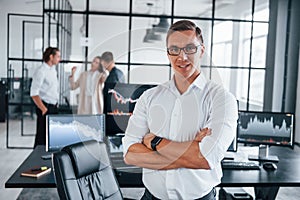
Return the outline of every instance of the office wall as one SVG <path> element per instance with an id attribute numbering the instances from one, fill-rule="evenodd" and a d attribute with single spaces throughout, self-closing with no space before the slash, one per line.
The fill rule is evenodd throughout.
<path id="1" fill-rule="evenodd" d="M 298 77 L 297 90 L 296 107 L 296 113 L 295 120 L 296 118 L 295 133 L 295 140 L 296 142 L 300 142 L 300 83 L 299 79 L 300 75 L 300 48 L 299 46 L 299 50 L 298 65 Z"/>
<path id="2" fill-rule="evenodd" d="M 90 62 L 95 55 L 100 55 L 105 51 L 112 51 L 117 62 L 128 62 L 128 34 L 129 18 L 123 18 L 115 16 L 104 16 L 90 15 L 89 32 L 89 36 L 92 40 L 92 44 L 89 48 L 88 59 Z M 7 25 L 8 13 L 13 13 L 37 15 L 42 15 L 42 1 L 33 1 L 27 0 L 21 1 L 15 0 L 0 1 L 0 32 L 0 43 L 2 48 L 0 50 L 0 77 L 7 77 Z M 143 39 L 150 21 L 146 20 L 134 20 L 133 26 L 132 39 L 132 49 L 132 61 L 137 62 L 148 62 L 168 64 L 167 55 L 162 53 L 165 48 L 164 42 L 154 43 L 143 43 Z M 135 83 L 161 83 L 169 80 L 169 68 L 165 66 L 160 67 L 142 66 L 136 66 L 131 69 L 130 83 Z M 71 55 L 70 59 L 79 61 L 84 60 L 84 48 L 80 43 L 80 38 L 84 35 L 80 30 L 83 25 L 84 19 L 83 15 L 75 13 L 72 17 L 72 42 Z M 21 58 L 22 52 L 22 21 L 26 18 L 18 17 L 10 17 L 14 19 L 18 18 L 18 20 L 11 20 L 10 25 L 10 51 L 9 56 Z M 25 46 L 25 57 L 39 59 L 42 53 L 41 50 L 36 51 L 33 46 Z M 84 65 L 75 63 L 64 65 L 64 72 L 69 73 L 74 65 L 78 67 L 76 78 L 84 69 Z M 21 62 L 11 61 L 15 77 L 20 77 L 22 73 Z M 41 63 L 37 62 L 29 62 L 24 64 L 28 71 L 29 78 L 33 74 L 34 70 Z M 76 104 L 75 96 L 79 91 L 71 92 L 71 104 Z M 127 76 L 127 65 L 118 65 L 118 66 Z M 34 37 L 27 30 L 26 34 L 32 36 L 27 44 L 33 43 L 34 39 L 41 36 Z M 54 38 L 51 38 L 50 45 L 57 46 L 56 41 L 55 34 L 53 34 Z M 147 77 L 145 77 L 145 70 L 141 69 L 147 67 Z M 40 29 L 35 31 L 40 34 Z M 63 93 L 67 92 L 65 89 Z M 27 26 L 30 28 L 33 26 Z"/>
<path id="3" fill-rule="evenodd" d="M 294 112 L 295 110 L 296 105 L 297 85 L 294 83 L 297 82 L 298 68 L 298 64 L 299 60 L 298 60 L 300 37 L 300 28 L 299 24 L 300 12 L 300 1 L 298 0 L 292 0 L 291 3 L 290 19 L 289 20 L 290 25 L 288 37 L 287 52 L 286 58 L 287 62 L 286 71 L 287 69 L 286 78 L 286 90 L 284 98 L 285 98 L 285 105 L 284 110 L 288 112 Z"/>
<path id="4" fill-rule="evenodd" d="M 271 55 L 269 55 L 269 59 L 274 60 L 272 61 L 274 62 L 269 64 L 274 64 L 273 82 L 273 86 L 272 90 L 266 90 L 267 94 L 264 95 L 269 95 L 272 99 L 272 107 L 267 105 L 265 106 L 267 107 L 271 107 L 265 110 L 270 110 L 280 112 L 281 110 L 282 105 L 282 101 L 284 82 L 285 49 L 286 42 L 287 41 L 282 38 L 286 38 L 286 31 L 281 31 L 283 30 L 287 30 L 287 21 L 288 5 L 288 1 L 282 0 L 278 0 L 278 7 L 276 10 L 276 21 L 276 34 L 276 39 L 274 43 L 275 46 L 273 47 Z M 273 91 L 273 95 L 268 94 L 268 93 Z"/>
<path id="5" fill-rule="evenodd" d="M 41 15 L 42 13 L 42 1 L 38 2 L 39 1 L 31 1 L 23 0 L 25 1 L 15 0 L 3 0 L 5 1 L 0 1 L 0 28 L 1 26 L 0 33 L 0 42 L 1 46 L 0 51 L 0 77 L 6 77 L 7 75 L 7 14 L 10 13 L 32 14 Z M 20 46 L 20 44 L 12 44 L 12 46 L 17 45 L 15 46 Z M 18 24 L 14 26 L 18 26 L 20 26 Z M 14 41 L 13 39 L 12 42 Z"/>

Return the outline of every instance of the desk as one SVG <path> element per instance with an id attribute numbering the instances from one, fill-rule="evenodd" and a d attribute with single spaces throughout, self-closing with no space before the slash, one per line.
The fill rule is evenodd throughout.
<path id="1" fill-rule="evenodd" d="M 45 146 L 37 146 L 21 165 L 18 168 L 5 184 L 5 188 L 52 188 L 56 187 L 55 180 L 54 181 L 53 167 L 51 173 L 48 174 L 37 178 L 24 177 L 20 176 L 21 173 L 35 166 L 45 166 L 52 167 L 51 160 L 52 159 L 46 160 L 41 159 L 41 155 L 42 155 L 46 154 L 45 150 Z"/>
<path id="2" fill-rule="evenodd" d="M 277 155 L 279 158 L 279 162 L 275 164 L 278 166 L 277 170 L 268 172 L 262 168 L 262 165 L 260 170 L 247 170 L 249 171 L 241 170 L 223 170 L 223 176 L 221 186 L 226 187 L 252 187 L 279 186 L 300 187 L 300 147 L 296 146 L 292 149 L 285 147 L 278 147 L 274 146 L 270 148 L 270 155 Z"/>
<path id="3" fill-rule="evenodd" d="M 267 172 L 262 168 L 259 170 L 223 170 L 223 174 L 222 182 L 218 187 L 278 187 L 285 186 L 300 187 L 300 147 L 295 146 L 294 150 L 288 148 L 278 147 L 270 147 L 270 155 L 277 155 L 279 158 L 279 162 L 277 163 L 278 169 L 271 172 Z M 36 179 L 35 178 L 21 177 L 20 174 L 27 169 L 31 168 L 35 165 L 40 165 L 51 166 L 51 160 L 42 160 L 40 156 L 46 154 L 45 150 L 45 146 L 38 146 L 19 167 L 5 184 L 5 188 L 29 188 L 56 187 L 53 171 L 51 173 Z M 124 170 L 116 170 L 116 176 L 119 183 L 120 187 L 143 187 L 141 172 L 141 169 L 128 169 Z M 112 163 L 116 162 L 116 158 L 112 158 Z"/>
<path id="4" fill-rule="evenodd" d="M 35 166 L 43 166 L 52 167 L 51 159 L 45 160 L 42 159 L 41 156 L 47 154 L 45 151 L 45 146 L 37 146 L 32 152 L 7 181 L 5 184 L 5 188 L 55 188 L 56 186 L 53 171 L 53 167 L 51 173 L 37 178 L 24 177 L 20 176 L 21 173 Z M 116 176 L 119 183 L 120 187 L 144 187 L 142 181 L 142 171 L 139 167 L 134 169 L 115 170 Z M 120 159 L 112 158 L 112 163 L 121 161 Z"/>

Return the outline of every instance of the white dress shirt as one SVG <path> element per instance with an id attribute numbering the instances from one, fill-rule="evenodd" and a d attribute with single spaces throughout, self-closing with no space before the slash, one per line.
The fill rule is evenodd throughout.
<path id="1" fill-rule="evenodd" d="M 197 132 L 201 129 L 207 127 L 212 129 L 212 134 L 204 138 L 199 144 L 200 151 L 209 163 L 211 170 L 181 168 L 169 170 L 161 170 L 143 169 L 143 182 L 147 189 L 156 197 L 162 199 L 196 199 L 202 197 L 210 192 L 212 188 L 220 183 L 222 175 L 222 171 L 220 162 L 223 158 L 235 135 L 238 115 L 237 114 L 237 103 L 235 97 L 221 86 L 207 80 L 201 73 L 190 86 L 186 92 L 180 94 L 175 85 L 174 79 L 166 83 L 145 91 L 137 103 L 134 111 L 129 121 L 123 140 L 124 156 L 132 144 L 141 143 L 142 139 L 145 134 L 150 132 L 173 141 L 181 142 L 193 140 Z"/>
<path id="2" fill-rule="evenodd" d="M 30 96 L 40 96 L 41 99 L 45 102 L 51 104 L 56 104 L 58 101 L 59 96 L 58 87 L 58 82 L 57 73 L 54 66 L 50 67 L 48 64 L 44 63 L 42 65 L 38 67 L 34 73 L 32 78 L 32 82 L 30 92 Z"/>

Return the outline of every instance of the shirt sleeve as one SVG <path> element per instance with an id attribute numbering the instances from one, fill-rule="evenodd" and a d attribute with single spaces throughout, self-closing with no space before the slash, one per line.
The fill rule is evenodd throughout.
<path id="1" fill-rule="evenodd" d="M 224 157 L 224 155 L 234 138 L 236 134 L 236 130 L 238 115 L 237 102 L 234 96 L 229 92 L 222 89 L 217 92 L 212 98 L 211 96 L 210 112 L 209 116 L 204 126 L 205 127 L 211 128 L 212 132 L 210 136 L 205 137 L 199 145 L 200 150 L 203 156 L 205 157 L 209 164 L 211 169 L 220 164 L 220 162 Z"/>
<path id="2" fill-rule="evenodd" d="M 40 91 L 40 89 L 44 80 L 45 74 L 42 69 L 42 67 L 41 67 L 37 69 L 33 75 L 32 84 L 31 82 L 30 96 L 38 96 Z"/>
<path id="3" fill-rule="evenodd" d="M 146 93 L 148 92 L 144 92 L 144 93 L 139 99 L 135 106 L 133 113 L 129 120 L 128 125 L 125 132 L 125 136 L 122 138 L 123 150 L 123 155 L 125 156 L 130 146 L 136 143 L 141 143 L 143 138 L 145 134 L 149 132 L 149 129 L 147 121 L 147 102 L 146 100 L 148 99 Z"/>

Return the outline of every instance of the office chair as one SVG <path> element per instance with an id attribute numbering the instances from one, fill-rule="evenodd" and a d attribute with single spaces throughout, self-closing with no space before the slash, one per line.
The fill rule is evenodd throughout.
<path id="1" fill-rule="evenodd" d="M 61 199 L 65 200 L 82 199 L 82 200 L 99 199 L 116 200 L 123 199 L 120 189 L 113 172 L 110 162 L 105 143 L 100 142 L 93 140 L 82 142 L 67 146 L 60 151 L 53 154 L 53 164 L 58 193 Z"/>

